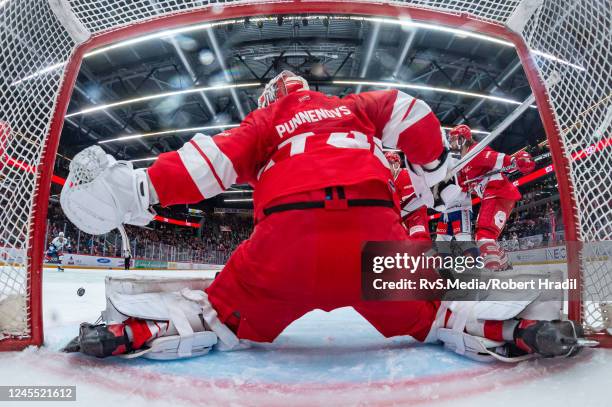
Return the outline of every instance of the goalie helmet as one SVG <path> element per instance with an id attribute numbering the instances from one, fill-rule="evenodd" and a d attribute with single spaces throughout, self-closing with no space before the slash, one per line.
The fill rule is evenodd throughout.
<path id="1" fill-rule="evenodd" d="M 258 99 L 258 108 L 265 108 L 279 99 L 293 92 L 305 90 L 309 90 L 309 86 L 307 82 L 303 77 L 299 76 L 288 70 L 283 70 L 283 71 L 267 83 L 261 95 Z"/>
<path id="2" fill-rule="evenodd" d="M 470 142 L 473 140 L 472 135 L 471 129 L 466 125 L 462 124 L 457 126 L 450 130 L 449 135 L 449 142 L 452 150 L 460 150 L 466 142 Z"/>

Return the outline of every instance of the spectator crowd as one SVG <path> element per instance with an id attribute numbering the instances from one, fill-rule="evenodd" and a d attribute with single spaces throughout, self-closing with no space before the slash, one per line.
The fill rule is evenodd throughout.
<path id="1" fill-rule="evenodd" d="M 200 228 L 185 227 L 157 222 L 153 222 L 147 227 L 126 226 L 132 257 L 154 260 L 179 261 L 189 261 L 207 263 L 224 263 L 239 243 L 248 238 L 253 227 L 252 218 L 243 214 L 205 214 L 200 221 Z M 97 236 L 89 235 L 79 230 L 67 220 L 58 204 L 51 201 L 48 214 L 47 245 L 62 231 L 69 240 L 70 245 L 66 248 L 66 252 L 104 256 L 122 256 L 122 249 L 121 238 L 118 232 L 111 232 L 105 235 Z"/>

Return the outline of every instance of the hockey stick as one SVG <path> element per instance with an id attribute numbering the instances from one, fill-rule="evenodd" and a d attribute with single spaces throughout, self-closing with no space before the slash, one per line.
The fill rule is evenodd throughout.
<path id="1" fill-rule="evenodd" d="M 131 251 L 128 236 L 123 223 L 116 228 L 119 230 L 121 236 L 122 250 L 122 254 L 123 258 L 131 258 Z"/>
<path id="2" fill-rule="evenodd" d="M 462 158 L 456 163 L 454 167 L 450 169 L 445 179 L 447 181 L 458 173 L 462 169 L 478 154 L 487 146 L 490 144 L 519 117 L 526 111 L 535 100 L 534 94 L 532 94 L 523 102 L 488 135 Z M 560 74 L 554 70 L 546 81 L 546 84 L 549 88 L 555 85 L 560 79 Z"/>
<path id="3" fill-rule="evenodd" d="M 476 183 L 474 182 L 479 182 L 485 178 L 491 176 L 502 173 L 511 173 L 517 170 L 517 166 L 513 163 L 508 166 L 495 170 L 486 173 L 468 180 L 464 181 L 465 184 Z"/>
<path id="4" fill-rule="evenodd" d="M 462 169 L 477 155 L 481 152 L 499 136 L 504 131 L 519 117 L 526 111 L 535 100 L 535 96 L 532 94 L 507 117 L 488 135 L 482 140 L 450 169 L 444 181 L 448 180 L 454 176 Z"/>

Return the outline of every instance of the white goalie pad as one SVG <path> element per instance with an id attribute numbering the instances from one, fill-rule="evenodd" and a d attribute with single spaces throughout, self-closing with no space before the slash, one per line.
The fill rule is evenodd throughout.
<path id="1" fill-rule="evenodd" d="M 496 350 L 504 345 L 504 342 L 495 341 L 447 328 L 439 328 L 437 334 L 438 340 L 443 342 L 445 348 L 474 360 L 485 362 L 490 362 L 495 360 L 499 360 Z"/>
<path id="2" fill-rule="evenodd" d="M 443 301 L 439 309 L 435 320 L 425 341 L 430 342 L 442 341 L 447 349 L 475 360 L 484 361 L 500 360 L 506 362 L 515 362 L 534 357 L 534 355 L 510 358 L 503 356 L 501 349 L 505 342 L 494 341 L 480 336 L 470 334 L 465 331 L 474 331 L 469 328 L 481 325 L 486 321 L 504 321 L 513 319 L 552 320 L 560 319 L 562 312 L 562 296 L 551 296 L 549 292 L 540 294 L 535 291 L 521 294 L 520 300 L 512 300 L 513 295 L 509 295 L 506 300 L 464 301 Z M 515 278 L 540 277 L 546 274 L 541 272 L 519 273 L 510 271 L 497 273 L 500 277 Z M 554 271 L 546 273 L 551 279 L 562 278 L 562 271 Z M 444 327 L 448 309 L 453 312 Z"/>
<path id="3" fill-rule="evenodd" d="M 101 317 L 108 323 L 122 322 L 129 317 L 157 321 L 170 321 L 172 327 L 176 330 L 178 343 L 164 341 L 158 345 L 165 349 L 176 348 L 175 357 L 179 358 L 195 356 L 202 354 L 200 339 L 205 344 L 211 342 L 210 334 L 215 335 L 215 342 L 220 350 L 232 350 L 240 347 L 240 342 L 233 332 L 219 320 L 215 311 L 210 304 L 207 296 L 203 290 L 211 284 L 212 279 L 195 279 L 175 278 L 171 279 L 134 277 L 124 278 L 116 278 L 106 277 L 106 290 L 107 306 Z M 159 338 L 148 343 L 151 348 Z M 164 358 L 170 358 L 167 353 L 173 353 L 166 350 Z M 198 335 L 199 332 L 209 332 L 205 335 Z"/>
<path id="4" fill-rule="evenodd" d="M 186 356 L 181 356 L 180 351 L 182 340 L 179 335 L 174 335 L 157 338 L 149 342 L 147 347 L 132 353 L 121 355 L 121 357 L 129 359 L 139 357 L 156 360 L 173 360 L 188 357 L 195 357 L 207 354 L 217 343 L 217 337 L 215 333 L 210 331 L 203 331 L 201 332 L 194 332 L 191 345 L 191 353 Z"/>
<path id="5" fill-rule="evenodd" d="M 115 297 L 115 302 L 120 302 L 118 296 L 152 293 L 175 293 L 179 292 L 183 289 L 196 290 L 204 290 L 212 283 L 213 279 L 197 278 L 164 278 L 137 276 L 123 277 L 112 277 L 108 276 L 105 280 L 105 290 L 107 302 L 107 306 L 106 310 L 102 312 L 102 319 L 108 323 L 119 323 L 124 321 L 128 316 L 141 317 L 137 315 L 132 315 L 118 312 L 115 306 L 109 302 L 109 298 Z M 145 310 L 137 311 L 143 315 L 157 313 L 157 312 Z M 151 319 L 168 319 L 164 317 Z M 155 309 L 159 305 L 153 305 Z"/>

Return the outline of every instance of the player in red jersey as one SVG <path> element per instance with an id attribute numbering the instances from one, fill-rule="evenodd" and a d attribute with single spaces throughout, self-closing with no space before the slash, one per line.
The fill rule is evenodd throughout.
<path id="1" fill-rule="evenodd" d="M 478 195 L 482 199 L 476 224 L 475 239 L 481 254 L 484 258 L 486 267 L 493 270 L 503 270 L 509 267 L 508 257 L 497 241 L 516 202 L 521 199 L 521 195 L 517 188 L 508 179 L 504 172 L 517 169 L 524 174 L 532 172 L 536 165 L 529 153 L 521 152 L 513 156 L 497 152 L 487 146 L 458 173 L 457 178 L 460 186 L 466 191 L 470 191 Z M 465 125 L 458 125 L 450 131 L 449 138 L 451 149 L 460 152 L 462 157 L 477 145 L 473 138 L 470 128 Z"/>
<path id="2" fill-rule="evenodd" d="M 470 309 L 441 306 L 441 301 L 366 301 L 361 298 L 361 249 L 365 241 L 407 240 L 406 232 L 399 222 L 389 166 L 381 145 L 402 150 L 411 164 L 413 183 L 430 187 L 441 181 L 448 172 L 447 152 L 439 122 L 426 103 L 396 90 L 378 91 L 351 95 L 341 99 L 310 90 L 304 79 L 285 70 L 269 82 L 259 100 L 260 108 L 250 113 L 240 126 L 211 137 L 198 134 L 177 151 L 162 154 L 150 169 L 133 169 L 131 163 L 115 160 L 96 145 L 76 155 L 70 164 L 70 174 L 61 195 L 62 208 L 71 221 L 90 234 L 103 234 L 125 223 L 145 226 L 153 217 L 150 205 L 158 203 L 164 206 L 196 202 L 212 197 L 237 182 L 247 182 L 254 186 L 254 213 L 256 224 L 251 236 L 236 249 L 222 271 L 212 282 L 192 281 L 134 281 L 129 284 L 107 285 L 107 307 L 102 325 L 82 324 L 79 335 L 65 349 L 102 357 L 130 352 L 164 359 L 200 355 L 212 348 L 237 349 L 246 341 L 272 342 L 289 324 L 313 309 L 331 310 L 350 305 L 385 336 L 409 335 L 420 341 L 441 341 L 461 353 L 481 353 L 510 344 L 522 344 L 523 351 L 557 355 L 573 351 L 575 342 L 536 341 L 537 334 L 543 330 L 570 332 L 571 322 L 556 324 L 515 319 L 527 306 L 521 302 L 510 314 L 507 306 L 499 308 L 499 320 L 482 320 Z M 466 348 L 465 339 L 451 332 L 465 332 L 473 341 Z M 488 307 L 488 317 L 496 314 Z"/>
<path id="3" fill-rule="evenodd" d="M 385 156 L 388 160 L 393 178 L 395 190 L 399 201 L 402 222 L 407 231 L 409 237 L 414 240 L 425 241 L 431 241 L 429 230 L 429 223 L 426 205 L 419 205 L 422 201 L 417 199 L 414 187 L 408 169 L 401 169 L 401 160 L 399 155 L 394 152 L 386 152 Z"/>

